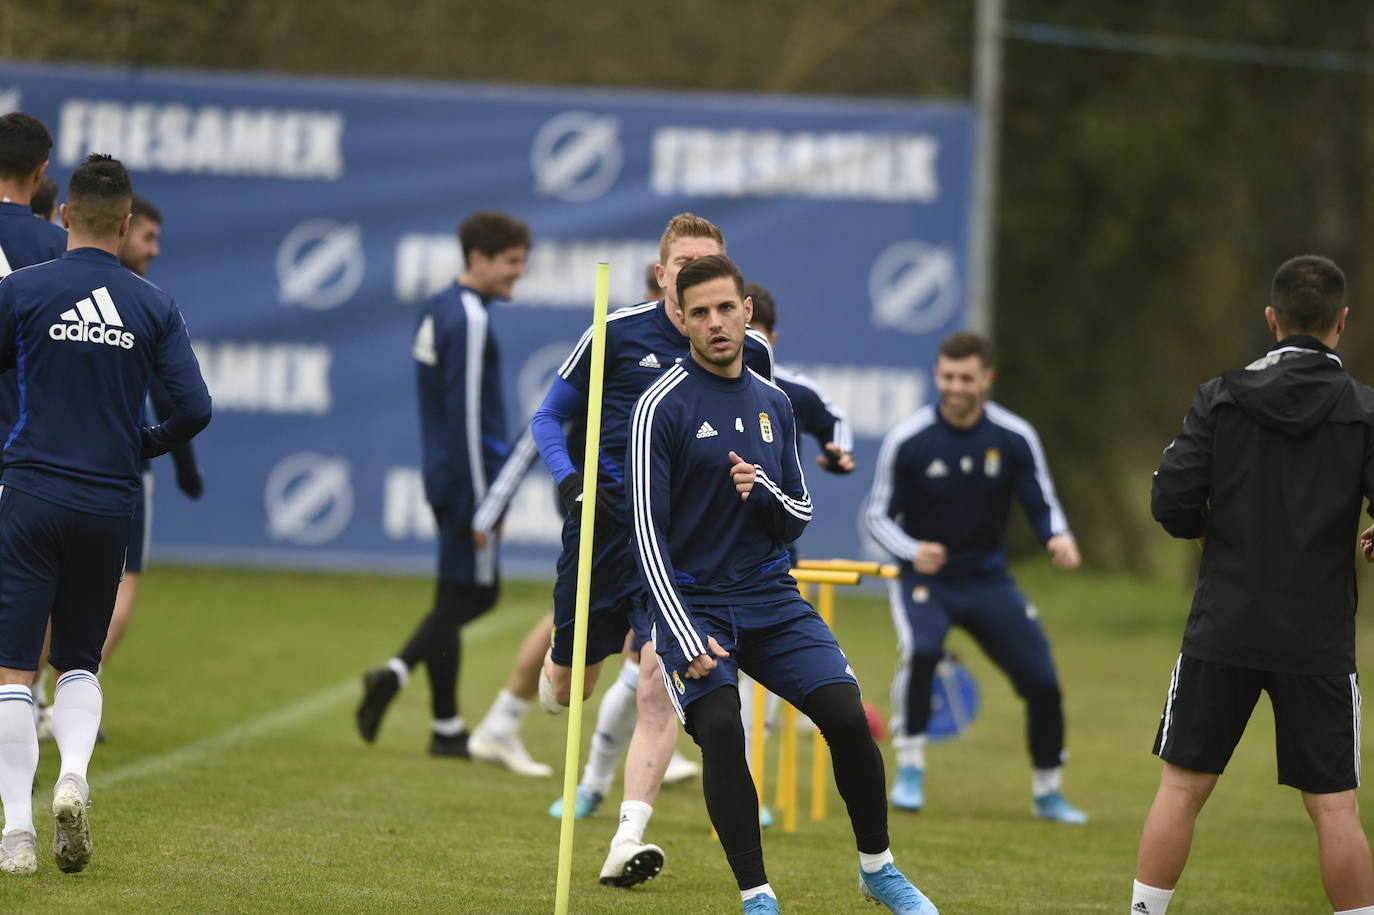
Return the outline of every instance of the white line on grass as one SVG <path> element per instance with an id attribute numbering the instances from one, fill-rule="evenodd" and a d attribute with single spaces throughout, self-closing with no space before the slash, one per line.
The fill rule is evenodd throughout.
<path id="1" fill-rule="evenodd" d="M 219 753 L 232 746 L 311 719 L 359 693 L 357 677 L 350 677 L 347 681 L 334 685 L 292 705 L 193 742 L 157 756 L 142 758 L 92 778 L 92 787 L 103 789 L 122 783 L 169 771 Z M 514 613 L 497 613 L 478 621 L 464 631 L 464 643 L 480 642 L 504 634 L 510 630 L 529 625 L 530 617 Z"/>

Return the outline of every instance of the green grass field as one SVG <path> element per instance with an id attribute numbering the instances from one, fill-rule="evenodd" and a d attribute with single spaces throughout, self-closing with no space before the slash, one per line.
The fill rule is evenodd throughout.
<path id="1" fill-rule="evenodd" d="M 562 781 L 523 779 L 493 767 L 427 756 L 427 687 L 421 676 L 397 701 L 375 746 L 363 746 L 351 724 L 360 671 L 394 653 L 428 602 L 431 584 L 417 579 L 159 568 L 148 575 L 128 640 L 103 677 L 109 742 L 98 747 L 92 769 L 95 861 L 80 875 L 63 875 L 50 861 L 51 820 L 43 816 L 56 770 L 55 748 L 44 745 L 35 806 L 42 854 L 38 876 L 0 881 L 0 911 L 139 912 L 268 912 L 425 911 L 515 913 L 552 911 L 559 825 L 544 813 Z M 967 737 L 930 750 L 927 811 L 892 815 L 891 835 L 898 863 L 948 914 L 1125 912 L 1138 833 L 1159 773 L 1150 746 L 1187 606 L 1186 588 L 1052 570 L 1035 562 L 1018 570 L 1052 638 L 1066 691 L 1070 750 L 1065 793 L 1093 816 L 1086 828 L 1040 823 L 1029 816 L 1029 777 L 1019 700 L 962 635 L 951 643 L 977 673 L 985 693 L 982 714 Z M 1264 702 L 1205 815 L 1171 914 L 1328 912 L 1316 873 L 1315 844 L 1297 793 L 1274 785 L 1271 717 Z M 595 880 L 614 822 L 615 803 L 578 824 L 572 898 L 573 912 L 682 913 L 739 911 L 732 877 L 708 830 L 698 782 L 664 789 L 648 834 L 667 851 L 662 876 L 632 891 L 602 889 Z M 852 840 L 834 789 L 830 819 L 790 835 L 765 834 L 770 879 L 789 914 L 875 911 L 858 898 Z M 479 718 L 505 676 L 521 635 L 547 605 L 547 584 L 513 583 L 499 608 L 467 630 L 462 699 L 469 721 Z M 870 698 L 884 708 L 896 653 L 885 599 L 871 593 L 842 598 L 836 630 Z M 561 763 L 566 720 L 534 711 L 526 723 L 526 740 L 535 758 Z"/>

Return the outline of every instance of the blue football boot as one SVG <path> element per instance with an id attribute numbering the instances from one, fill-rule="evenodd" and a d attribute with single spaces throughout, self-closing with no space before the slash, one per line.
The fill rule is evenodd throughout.
<path id="1" fill-rule="evenodd" d="M 580 820 L 594 813 L 599 807 L 604 797 L 601 793 L 587 786 L 579 784 L 576 788 L 575 796 L 574 819 Z M 560 797 L 551 804 L 547 813 L 554 818 L 561 819 L 563 810 L 563 799 Z"/>
<path id="2" fill-rule="evenodd" d="M 892 863 L 887 863 L 877 873 L 869 873 L 860 868 L 860 886 L 862 894 L 868 901 L 883 905 L 896 915 L 938 915 L 938 910 L 933 903 L 902 874 Z"/>
<path id="3" fill-rule="evenodd" d="M 1069 804 L 1060 791 L 1054 791 L 1049 794 L 1034 798 L 1033 814 L 1038 818 L 1069 824 L 1084 824 L 1088 822 L 1088 815 Z"/>
<path id="4" fill-rule="evenodd" d="M 924 770 L 913 766 L 905 766 L 899 768 L 890 796 L 890 801 L 895 808 L 914 812 L 920 811 L 924 804 L 924 792 L 923 788 Z"/>
<path id="5" fill-rule="evenodd" d="M 747 901 L 743 902 L 743 909 L 744 915 L 778 915 L 780 911 L 777 899 L 773 896 L 765 894 L 753 897 Z"/>

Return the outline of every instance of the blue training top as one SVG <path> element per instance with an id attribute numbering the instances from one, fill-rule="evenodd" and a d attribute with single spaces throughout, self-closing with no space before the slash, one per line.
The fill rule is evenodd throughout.
<path id="1" fill-rule="evenodd" d="M 798 595 L 784 544 L 798 538 L 811 518 L 812 506 L 797 454 L 795 423 L 790 402 L 781 389 L 749 370 L 734 380 L 715 375 L 687 357 L 649 388 L 635 406 L 629 456 L 632 469 L 628 486 L 633 509 L 636 556 L 655 612 L 688 660 L 706 652 L 706 638 L 692 618 L 691 605 L 748 605 L 772 603 Z M 746 501 L 741 499 L 731 478 L 731 451 L 756 467 L 759 473 Z"/>
<path id="2" fill-rule="evenodd" d="M 980 418 L 970 430 L 956 428 L 943 418 L 935 405 L 927 405 L 892 430 L 881 445 L 867 511 L 868 531 L 903 564 L 910 566 L 919 540 L 942 543 L 947 549 L 947 561 L 937 575 L 950 579 L 1002 573 L 1006 570 L 1005 543 L 1010 501 L 1013 493 L 1021 503 L 1040 542 L 1069 531 L 1038 436 L 1029 422 L 993 402 L 986 402 Z"/>
<path id="3" fill-rule="evenodd" d="M 630 417 L 636 400 L 671 367 L 687 360 L 689 340 L 668 317 L 664 301 L 653 301 L 621 309 L 608 316 L 606 327 L 606 353 L 601 426 L 599 472 L 614 485 L 603 486 L 623 508 L 624 461 L 630 433 Z M 592 328 L 588 329 L 560 368 L 547 397 L 530 423 L 538 449 L 557 483 L 579 468 L 582 462 L 583 447 L 580 442 L 590 380 Z M 772 350 L 764 335 L 749 328 L 744 345 L 745 365 L 769 380 L 773 375 Z M 563 422 L 573 420 L 578 432 L 570 442 L 563 432 Z"/>
<path id="4" fill-rule="evenodd" d="M 463 528 L 470 527 L 473 512 L 508 455 L 506 420 L 497 343 L 489 331 L 488 300 L 470 288 L 455 283 L 428 299 L 421 308 L 412 354 L 416 361 L 423 475 L 426 497 L 444 522 L 451 520 Z"/>
<path id="5" fill-rule="evenodd" d="M 85 246 L 68 252 L 58 259 L 16 271 L 0 282 L 0 371 L 15 369 L 19 398 L 19 415 L 4 444 L 2 484 L 72 509 L 100 515 L 132 515 L 140 484 L 139 459 L 154 457 L 191 438 L 210 422 L 211 402 L 179 310 L 168 294 L 124 268 L 113 253 Z M 140 421 L 151 375 L 161 381 L 173 403 L 173 413 L 164 423 L 149 428 Z"/>
<path id="6" fill-rule="evenodd" d="M 0 201 L 0 279 L 17 270 L 60 257 L 67 248 L 67 232 L 55 224 L 35 216 L 29 206 Z M 7 374 L 0 378 L 0 435 L 7 436 L 18 416 L 18 389 L 15 375 Z"/>

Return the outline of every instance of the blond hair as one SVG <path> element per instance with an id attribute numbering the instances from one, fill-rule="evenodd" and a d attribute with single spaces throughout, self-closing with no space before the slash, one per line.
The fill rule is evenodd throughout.
<path id="1" fill-rule="evenodd" d="M 670 219 L 661 237 L 659 255 L 661 264 L 666 264 L 670 245 L 679 238 L 706 238 L 714 240 L 719 244 L 722 255 L 726 250 L 725 241 L 719 228 L 708 220 L 690 213 L 680 213 Z"/>

